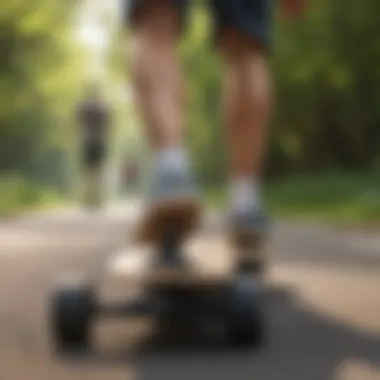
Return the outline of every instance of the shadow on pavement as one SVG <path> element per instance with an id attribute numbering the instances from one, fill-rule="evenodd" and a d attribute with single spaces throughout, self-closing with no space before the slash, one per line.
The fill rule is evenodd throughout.
<path id="1" fill-rule="evenodd" d="M 222 380 L 226 379 L 247 380 L 259 379 L 268 380 L 326 380 L 335 378 L 343 362 L 352 360 L 377 367 L 380 371 L 380 337 L 353 330 L 348 326 L 344 326 L 312 310 L 306 308 L 298 301 L 296 291 L 276 289 L 268 296 L 267 309 L 270 335 L 267 345 L 259 351 L 237 352 L 225 350 L 221 348 L 209 348 L 203 345 L 192 348 L 179 343 L 166 344 L 157 342 L 151 343 L 138 355 L 137 360 L 138 379 L 147 380 Z"/>

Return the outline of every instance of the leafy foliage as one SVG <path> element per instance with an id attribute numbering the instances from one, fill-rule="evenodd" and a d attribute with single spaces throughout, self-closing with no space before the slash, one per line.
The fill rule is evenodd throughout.
<path id="1" fill-rule="evenodd" d="M 70 25 L 74 8 L 74 1 L 38 0 L 32 2 L 25 0 L 2 0 L 0 8 L 0 48 L 2 56 L 0 64 L 0 171 L 5 172 L 16 170 L 24 175 L 59 180 L 59 174 L 65 163 L 65 151 L 70 143 L 70 134 L 66 132 L 70 118 L 70 108 L 78 90 L 83 76 L 80 55 L 73 43 Z"/>

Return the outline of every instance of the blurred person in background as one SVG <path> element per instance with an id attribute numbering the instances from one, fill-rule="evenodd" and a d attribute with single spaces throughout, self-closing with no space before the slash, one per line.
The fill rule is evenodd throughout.
<path id="1" fill-rule="evenodd" d="M 250 237 L 251 249 L 239 258 L 236 270 L 240 273 L 255 273 L 261 266 L 261 259 L 255 247 L 259 247 L 267 235 L 268 221 L 261 197 L 260 180 L 272 107 L 271 77 L 269 72 L 268 55 L 271 47 L 273 0 L 207 0 L 214 23 L 213 39 L 225 65 L 224 76 L 223 106 L 229 156 L 230 203 L 229 210 L 229 228 L 233 240 L 243 235 Z M 131 0 L 128 11 L 128 21 L 134 36 L 136 44 L 133 59 L 133 79 L 138 103 L 154 156 L 154 163 L 150 197 L 147 210 L 138 229 L 138 238 L 142 241 L 154 241 L 157 237 L 157 229 L 175 214 L 178 221 L 182 215 L 188 222 L 183 224 L 182 236 L 188 234 L 193 223 L 199 216 L 199 194 L 183 139 L 183 123 L 185 96 L 178 51 L 178 42 L 185 27 L 188 8 L 193 4 L 192 0 Z M 301 0 L 281 0 L 286 16 L 294 16 L 301 11 Z M 180 267 L 185 264 L 182 257 L 159 257 L 158 264 Z"/>
<path id="2" fill-rule="evenodd" d="M 77 109 L 77 119 L 80 130 L 81 142 L 81 155 L 83 168 L 85 191 L 85 201 L 88 206 L 98 206 L 101 202 L 103 168 L 107 157 L 107 151 L 109 139 L 110 117 L 110 112 L 99 86 L 91 83 L 88 87 L 84 96 Z"/>
<path id="3" fill-rule="evenodd" d="M 124 184 L 124 189 L 126 192 L 136 190 L 137 185 L 139 178 L 139 169 L 138 165 L 137 160 L 128 158 L 130 159 L 125 159 L 122 169 L 123 182 Z"/>

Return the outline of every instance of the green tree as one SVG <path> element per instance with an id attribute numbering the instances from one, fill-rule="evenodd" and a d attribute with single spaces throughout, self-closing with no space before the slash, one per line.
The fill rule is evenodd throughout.
<path id="1" fill-rule="evenodd" d="M 66 162 L 67 150 L 71 146 L 70 135 L 68 128 L 71 110 L 80 87 L 83 76 L 83 68 L 81 64 L 81 55 L 73 41 L 73 30 L 71 23 L 74 9 L 74 1 L 38 0 L 32 2 L 25 0 L 2 0 L 0 7 L 0 47 L 2 54 L 0 66 L 0 169 L 2 173 L 17 171 L 23 175 L 56 182 L 61 181 Z"/>

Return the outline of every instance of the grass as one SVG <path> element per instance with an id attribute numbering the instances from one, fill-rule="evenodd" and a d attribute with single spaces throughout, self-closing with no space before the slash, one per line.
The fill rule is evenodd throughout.
<path id="1" fill-rule="evenodd" d="M 268 207 L 274 217 L 293 219 L 312 220 L 350 226 L 357 225 L 380 226 L 380 173 L 369 173 L 355 174 L 336 173 L 307 177 L 292 177 L 267 184 L 264 193 Z M 227 198 L 225 190 L 211 190 L 206 192 L 207 198 L 210 204 L 216 206 L 225 206 Z"/>
<path id="2" fill-rule="evenodd" d="M 54 206 L 60 201 L 60 197 L 52 191 L 44 188 L 31 182 L 16 176 L 8 176 L 5 178 L 0 178 L 0 217 L 7 217 L 15 215 L 21 212 L 32 210 L 39 208 L 45 208 Z"/>
<path id="3" fill-rule="evenodd" d="M 298 177 L 293 177 L 268 183 L 263 192 L 269 209 L 273 217 L 280 218 L 321 221 L 346 226 L 371 226 L 380 227 L 380 172 L 355 174 L 339 173 Z M 0 178 L 0 217 L 11 216 L 21 212 L 42 208 L 52 207 L 62 202 L 62 198 L 51 190 L 43 188 L 19 177 Z M 219 188 L 206 190 L 206 199 L 211 206 L 221 207 L 226 206 L 228 199 L 226 189 Z"/>

